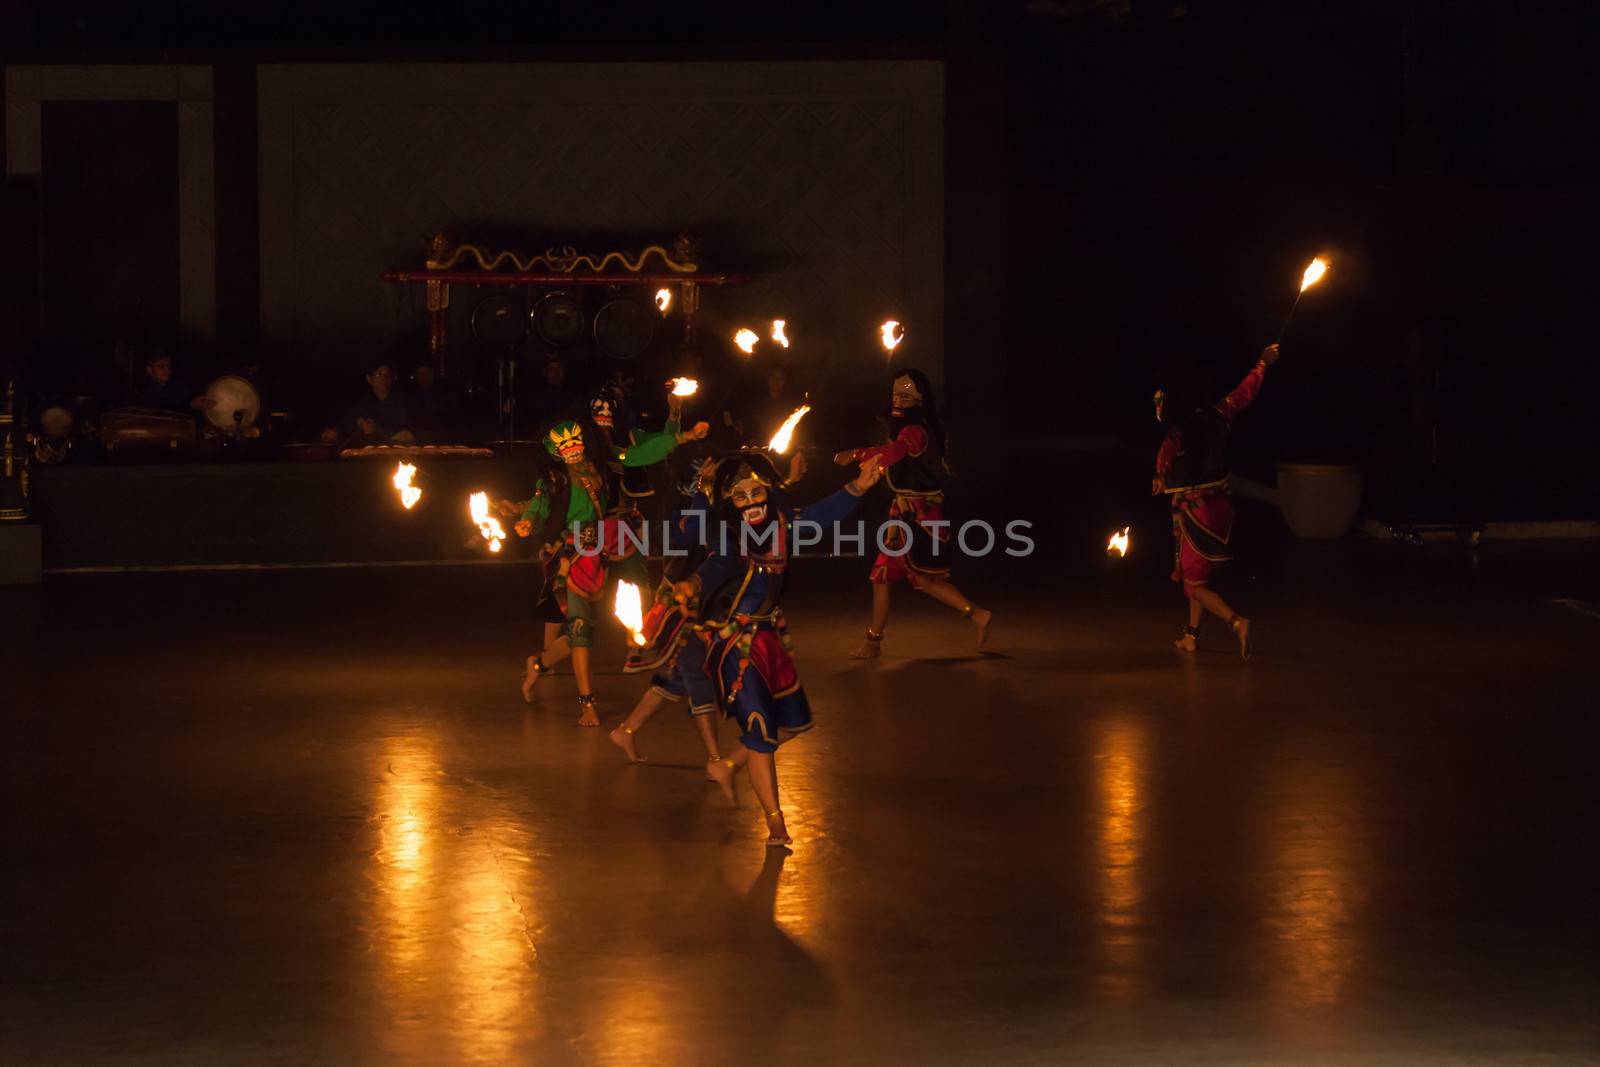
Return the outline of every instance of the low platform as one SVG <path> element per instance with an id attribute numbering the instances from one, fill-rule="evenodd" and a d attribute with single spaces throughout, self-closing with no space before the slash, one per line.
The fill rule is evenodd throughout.
<path id="1" fill-rule="evenodd" d="M 441 458 L 417 462 L 423 498 L 411 512 L 403 509 L 391 481 L 395 463 L 388 459 L 293 462 L 68 466 L 41 469 L 34 478 L 33 509 L 43 531 L 43 566 L 49 572 L 427 562 L 483 558 L 483 548 L 467 513 L 469 493 L 482 490 L 492 499 L 527 497 L 535 478 L 535 465 L 528 459 Z"/>
<path id="2" fill-rule="evenodd" d="M 42 569 L 41 529 L 38 524 L 31 522 L 0 523 L 0 585 L 37 583 L 42 579 Z"/>

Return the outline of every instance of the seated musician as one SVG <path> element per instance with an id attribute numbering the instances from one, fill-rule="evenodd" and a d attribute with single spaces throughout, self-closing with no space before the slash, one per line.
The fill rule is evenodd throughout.
<path id="1" fill-rule="evenodd" d="M 417 364 L 413 375 L 414 387 L 409 395 L 414 432 L 424 441 L 448 441 L 455 431 L 459 405 L 456 393 L 449 385 L 440 379 L 433 365 L 425 362 Z"/>
<path id="2" fill-rule="evenodd" d="M 204 396 L 196 396 L 188 386 L 176 378 L 174 361 L 166 353 L 156 350 L 150 356 L 145 366 L 146 383 L 131 394 L 130 401 L 133 406 L 176 412 L 203 409 L 209 403 Z"/>
<path id="3" fill-rule="evenodd" d="M 414 413 L 409 398 L 396 390 L 393 370 L 387 361 L 379 361 L 370 366 L 366 378 L 370 392 L 351 407 L 337 426 L 326 429 L 322 435 L 323 442 L 330 444 L 343 441 L 348 447 L 388 443 L 403 444 L 413 442 Z"/>

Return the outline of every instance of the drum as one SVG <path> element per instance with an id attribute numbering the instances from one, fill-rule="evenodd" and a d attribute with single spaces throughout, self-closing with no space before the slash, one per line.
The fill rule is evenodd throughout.
<path id="1" fill-rule="evenodd" d="M 594 328 L 596 345 L 605 354 L 618 359 L 633 359 L 642 354 L 650 344 L 659 315 L 652 305 L 649 309 L 639 301 L 628 299 L 618 299 L 604 305 L 596 315 Z"/>
<path id="2" fill-rule="evenodd" d="M 246 378 L 235 375 L 226 375 L 216 379 L 207 388 L 203 396 L 210 402 L 205 410 L 205 416 L 212 426 L 225 430 L 243 430 L 253 426 L 260 414 L 260 396 L 252 383 Z"/>
<path id="3" fill-rule="evenodd" d="M 568 347 L 582 339 L 585 328 L 584 314 L 580 303 L 571 295 L 562 291 L 555 291 L 546 295 L 536 304 L 531 313 L 532 322 L 535 333 L 548 345 L 558 348 Z"/>
<path id="4" fill-rule="evenodd" d="M 143 449 L 164 447 L 170 449 L 193 445 L 196 439 L 195 422 L 188 416 L 165 411 L 141 408 L 121 408 L 108 412 L 103 416 L 101 426 L 101 440 L 108 453 L 125 448 Z"/>
<path id="5" fill-rule="evenodd" d="M 40 415 L 38 432 L 34 436 L 34 459 L 42 464 L 57 465 L 65 461 L 70 451 L 75 418 L 68 408 L 58 405 L 46 408 Z"/>

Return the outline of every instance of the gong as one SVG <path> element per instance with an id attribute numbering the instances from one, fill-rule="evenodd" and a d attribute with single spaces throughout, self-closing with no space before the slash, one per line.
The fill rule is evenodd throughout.
<path id="1" fill-rule="evenodd" d="M 594 329 L 596 346 L 608 356 L 620 359 L 633 359 L 642 354 L 648 347 L 652 339 L 658 314 L 653 305 L 649 308 L 637 301 L 629 299 L 617 299 L 603 306 L 596 316 Z"/>
<path id="2" fill-rule="evenodd" d="M 528 329 L 528 320 L 523 311 L 523 302 L 514 296 L 506 294 L 495 294 L 487 297 L 478 303 L 471 314 L 470 327 L 474 340 L 484 347 L 496 349 L 508 349 L 517 347 Z"/>
<path id="3" fill-rule="evenodd" d="M 585 329 L 585 322 L 581 304 L 571 295 L 562 291 L 554 291 L 544 296 L 534 307 L 531 313 L 533 329 L 546 344 L 559 348 L 567 347 L 582 339 Z"/>

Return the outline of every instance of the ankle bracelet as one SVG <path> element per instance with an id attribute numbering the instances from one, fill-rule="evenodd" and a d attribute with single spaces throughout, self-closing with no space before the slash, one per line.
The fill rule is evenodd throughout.
<path id="1" fill-rule="evenodd" d="M 869 641 L 876 642 L 881 642 L 883 639 L 883 631 L 875 631 L 869 627 L 864 634 Z"/>

